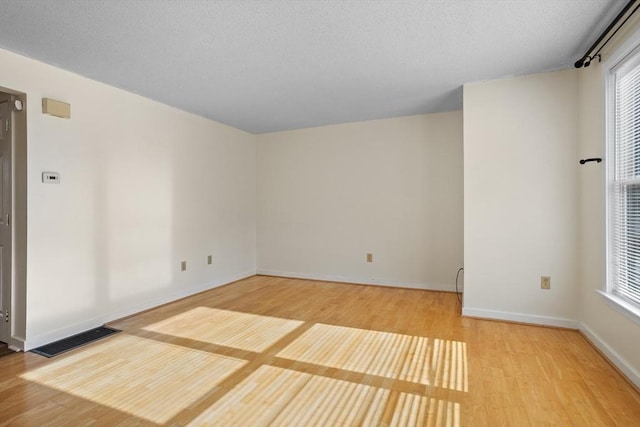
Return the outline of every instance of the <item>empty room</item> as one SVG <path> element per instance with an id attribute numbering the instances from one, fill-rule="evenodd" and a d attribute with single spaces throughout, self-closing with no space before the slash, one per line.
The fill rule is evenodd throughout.
<path id="1" fill-rule="evenodd" d="M 0 426 L 207 426 L 640 426 L 640 17 L 638 0 L 0 0 Z"/>

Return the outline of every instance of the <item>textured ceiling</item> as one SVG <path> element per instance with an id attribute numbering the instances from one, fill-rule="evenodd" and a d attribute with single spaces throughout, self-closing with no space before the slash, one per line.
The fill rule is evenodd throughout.
<path id="1" fill-rule="evenodd" d="M 462 83 L 569 67 L 586 49 L 624 5 L 627 0 L 337 0 L 244 0 L 233 1 L 197 0 L 0 0 L 0 47 L 67 69 L 80 74 L 253 133 L 458 109 L 462 108 Z"/>

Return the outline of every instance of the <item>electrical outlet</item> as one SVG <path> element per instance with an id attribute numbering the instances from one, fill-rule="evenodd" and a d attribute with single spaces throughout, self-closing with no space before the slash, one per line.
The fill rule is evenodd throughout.
<path id="1" fill-rule="evenodd" d="M 187 267 L 187 262 L 185 261 L 181 261 L 181 271 L 186 271 Z"/>
<path id="2" fill-rule="evenodd" d="M 366 261 L 369 263 L 373 262 L 373 254 L 371 253 L 367 253 L 366 257 Z"/>
<path id="3" fill-rule="evenodd" d="M 540 285 L 541 289 L 549 290 L 551 286 L 550 281 L 550 277 L 548 276 L 541 276 L 541 278 Z"/>
<path id="4" fill-rule="evenodd" d="M 207 264 L 211 265 L 212 263 L 212 255 L 208 255 L 207 260 Z"/>

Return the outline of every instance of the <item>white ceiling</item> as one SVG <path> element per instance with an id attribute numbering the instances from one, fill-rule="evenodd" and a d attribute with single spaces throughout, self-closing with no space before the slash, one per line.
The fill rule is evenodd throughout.
<path id="1" fill-rule="evenodd" d="M 462 109 L 462 83 L 571 67 L 625 4 L 626 0 L 249 0 L 230 1 L 198 0 L 0 0 L 0 47 L 4 48 L 253 133 L 449 110 Z"/>

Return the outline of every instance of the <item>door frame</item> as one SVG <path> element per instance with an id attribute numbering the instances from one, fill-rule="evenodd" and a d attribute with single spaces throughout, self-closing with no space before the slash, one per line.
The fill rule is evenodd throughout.
<path id="1" fill-rule="evenodd" d="M 13 134 L 13 108 L 14 99 L 10 94 L 0 93 L 0 135 L 2 135 L 2 151 L 0 186 L 2 191 L 1 202 L 2 209 L 0 213 L 0 233 L 3 239 L 0 254 L 0 301 L 3 301 L 0 305 L 0 341 L 9 344 L 11 340 L 12 330 L 11 314 L 13 310 L 12 297 L 12 282 L 13 258 L 12 254 L 13 240 L 13 231 L 11 226 L 13 213 L 12 204 L 12 196 L 13 192 L 12 183 L 13 178 L 12 174 L 13 164 L 12 153 L 14 139 Z"/>
<path id="2" fill-rule="evenodd" d="M 9 315 L 9 348 L 15 351 L 24 351 L 26 342 L 27 298 L 26 280 L 27 266 L 27 106 L 27 97 L 25 93 L 0 86 L 0 94 L 10 96 L 11 144 L 11 205 L 10 220 L 11 246 L 11 279 L 9 285 L 10 310 Z M 15 109 L 14 100 L 22 101 L 22 110 Z M 5 321 L 4 312 L 1 321 Z"/>

